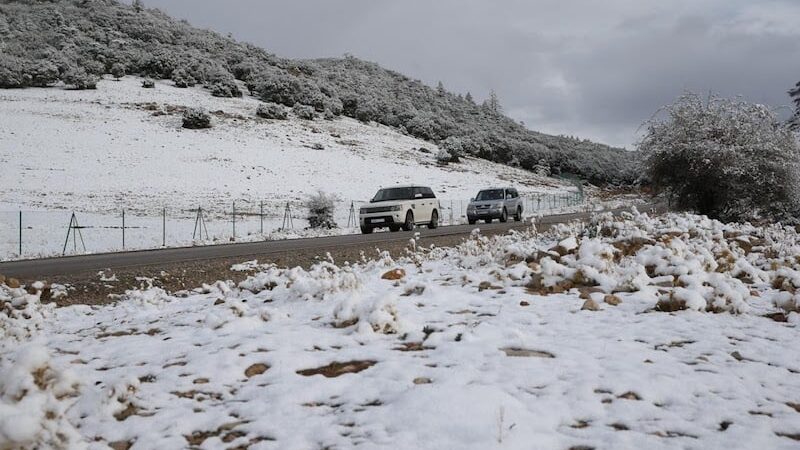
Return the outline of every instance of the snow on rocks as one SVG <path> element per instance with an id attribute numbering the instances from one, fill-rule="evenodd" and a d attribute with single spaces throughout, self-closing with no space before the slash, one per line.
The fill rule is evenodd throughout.
<path id="1" fill-rule="evenodd" d="M 219 280 L 175 295 L 153 287 L 128 292 L 117 304 L 101 307 L 71 306 L 15 317 L 39 324 L 15 339 L 22 344 L 0 346 L 5 376 L 0 379 L 0 448 L 18 446 L 3 418 L 23 417 L 34 425 L 24 429 L 29 448 L 46 447 L 56 428 L 78 445 L 82 439 L 92 448 L 296 448 L 347 447 L 388 448 L 695 448 L 794 448 L 800 437 L 797 293 L 800 286 L 797 232 L 777 226 L 725 225 L 699 216 L 672 214 L 660 217 L 632 214 L 619 218 L 605 216 L 539 233 L 530 231 L 489 238 L 477 233 L 454 248 L 424 248 L 394 260 L 385 253 L 379 259 L 341 267 L 326 261 L 307 269 L 244 264 L 255 272 L 239 284 Z M 28 391 L 49 408 L 18 406 L 19 386 L 29 385 L 44 360 L 54 382 Z M 28 292 L 3 288 L 4 304 L 12 304 Z M 16 364 L 29 349 L 37 364 Z"/>
<path id="2" fill-rule="evenodd" d="M 54 367 L 49 350 L 39 344 L 25 344 L 9 354 L 4 354 L 3 361 L 0 365 L 0 448 L 33 449 L 47 448 L 58 449 L 78 449 L 87 448 L 84 438 L 67 418 L 67 407 L 73 403 L 70 399 L 78 395 L 80 383 L 78 378 L 69 370 Z"/>
<path id="3" fill-rule="evenodd" d="M 0 348 L 13 343 L 24 341 L 37 334 L 42 327 L 46 316 L 51 313 L 54 307 L 53 305 L 44 305 L 39 301 L 44 285 L 40 283 L 35 286 L 31 286 L 34 293 L 30 293 L 17 283 L 12 283 L 13 288 L 6 284 L 0 284 Z"/>

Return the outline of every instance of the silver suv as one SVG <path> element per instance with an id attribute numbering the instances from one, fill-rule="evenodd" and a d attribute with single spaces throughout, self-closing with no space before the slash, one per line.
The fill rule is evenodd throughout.
<path id="1" fill-rule="evenodd" d="M 515 188 L 491 188 L 482 190 L 470 202 L 467 209 L 467 217 L 469 224 L 474 224 L 479 220 L 483 220 L 487 223 L 491 223 L 493 219 L 498 219 L 502 222 L 506 222 L 509 216 L 513 216 L 515 221 L 521 221 L 523 213 L 523 201 Z"/>
<path id="2" fill-rule="evenodd" d="M 380 189 L 370 201 L 369 205 L 360 208 L 359 213 L 360 226 L 362 233 L 367 234 L 372 233 L 374 229 L 387 227 L 394 232 L 398 231 L 402 228 L 407 231 L 413 230 L 417 225 L 424 224 L 433 229 L 438 227 L 440 206 L 432 189 L 428 187 L 411 185 L 413 186 L 399 186 Z"/>

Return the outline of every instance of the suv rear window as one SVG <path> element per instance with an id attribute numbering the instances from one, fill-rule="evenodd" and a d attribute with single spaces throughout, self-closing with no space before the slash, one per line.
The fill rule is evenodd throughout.
<path id="1" fill-rule="evenodd" d="M 476 197 L 476 201 L 482 201 L 501 200 L 505 198 L 503 189 L 492 189 L 490 190 L 486 190 L 480 191 Z"/>

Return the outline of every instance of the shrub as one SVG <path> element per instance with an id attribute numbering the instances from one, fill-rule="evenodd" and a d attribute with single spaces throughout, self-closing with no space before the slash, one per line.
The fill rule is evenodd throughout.
<path id="1" fill-rule="evenodd" d="M 196 109 L 187 109 L 183 115 L 183 128 L 192 129 L 200 129 L 211 128 L 211 117 L 205 110 L 194 108 Z"/>
<path id="2" fill-rule="evenodd" d="M 639 147 L 644 154 L 646 174 L 657 190 L 667 192 L 676 198 L 680 207 L 695 210 L 710 217 L 733 221 L 761 217 L 781 219 L 798 211 L 797 193 L 800 186 L 798 171 L 800 164 L 800 149 L 791 132 L 766 106 L 747 103 L 739 99 L 729 100 L 713 96 L 706 101 L 696 94 L 689 93 L 681 97 L 673 104 L 665 108 L 666 119 L 654 119 L 647 123 L 647 132 Z"/>
<path id="3" fill-rule="evenodd" d="M 0 88 L 20 88 L 25 86 L 24 75 L 22 70 L 23 60 L 6 54 L 0 54 Z"/>
<path id="4" fill-rule="evenodd" d="M 216 69 L 215 72 L 210 75 L 207 85 L 213 96 L 218 97 L 242 97 L 242 93 L 237 83 L 231 74 L 220 69 Z"/>
<path id="5" fill-rule="evenodd" d="M 58 81 L 59 77 L 58 67 L 49 61 L 39 60 L 29 65 L 25 71 L 25 77 L 28 85 L 36 87 L 45 87 L 53 84 Z"/>
<path id="6" fill-rule="evenodd" d="M 316 117 L 316 113 L 314 108 L 306 105 L 302 105 L 298 103 L 292 108 L 294 113 L 298 118 L 306 120 L 312 120 Z"/>
<path id="7" fill-rule="evenodd" d="M 187 88 L 193 86 L 197 83 L 196 79 L 188 73 L 188 71 L 182 68 L 180 68 L 172 72 L 172 80 L 177 88 Z"/>
<path id="8" fill-rule="evenodd" d="M 145 78 L 142 82 L 142 87 L 145 88 L 155 88 L 155 81 L 149 78 Z"/>
<path id="9" fill-rule="evenodd" d="M 440 143 L 440 147 L 447 152 L 450 156 L 449 162 L 456 163 L 460 162 L 460 155 L 463 154 L 463 147 L 462 140 L 459 138 L 451 136 L 446 139 Z"/>
<path id="10" fill-rule="evenodd" d="M 256 116 L 267 119 L 286 120 L 288 115 L 286 109 L 282 106 L 274 103 L 265 104 L 259 105 L 256 111 Z"/>
<path id="11" fill-rule="evenodd" d="M 334 196 L 319 191 L 315 194 L 310 195 L 306 201 L 306 206 L 308 210 L 308 214 L 307 219 L 311 228 L 337 228 L 334 218 L 335 202 Z"/>
<path id="12" fill-rule="evenodd" d="M 77 90 L 96 89 L 98 78 L 94 75 L 89 74 L 82 68 L 69 68 L 62 78 L 65 84 Z"/>
<path id="13" fill-rule="evenodd" d="M 111 68 L 110 71 L 111 74 L 114 78 L 119 79 L 125 76 L 126 74 L 126 69 L 124 65 L 120 63 L 114 63 Z"/>
<path id="14" fill-rule="evenodd" d="M 452 156 L 448 151 L 444 149 L 441 149 L 437 152 L 436 157 L 436 161 L 441 165 L 447 165 L 451 160 Z"/>

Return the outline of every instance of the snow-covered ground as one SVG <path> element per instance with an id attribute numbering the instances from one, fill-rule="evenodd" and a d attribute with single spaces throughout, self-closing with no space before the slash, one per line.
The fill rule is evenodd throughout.
<path id="1" fill-rule="evenodd" d="M 800 348 L 797 344 L 800 302 L 800 240 L 795 229 L 721 224 L 702 217 L 672 214 L 657 218 L 634 214 L 617 220 L 605 215 L 588 224 L 571 224 L 541 235 L 531 231 L 490 238 L 477 235 L 455 249 L 419 248 L 397 261 L 384 256 L 350 265 L 322 263 L 308 270 L 278 268 L 250 262 L 236 267 L 254 274 L 238 285 L 221 280 L 190 292 L 167 293 L 157 288 L 130 291 L 114 306 L 52 308 L 21 289 L 0 289 L 0 447 L 108 448 L 298 448 L 598 448 L 798 448 L 800 437 Z"/>
<path id="2" fill-rule="evenodd" d="M 126 248 L 158 247 L 162 244 L 161 212 L 167 213 L 167 245 L 191 245 L 196 208 L 203 207 L 209 220 L 209 239 L 226 241 L 232 237 L 232 210 L 235 201 L 241 227 L 237 239 L 260 238 L 260 210 L 264 203 L 265 235 L 281 227 L 287 202 L 292 202 L 297 230 L 306 226 L 302 204 L 308 194 L 321 190 L 339 196 L 336 219 L 346 226 L 351 202 L 358 204 L 370 198 L 379 187 L 394 184 L 419 183 L 431 186 L 448 209 L 452 206 L 455 221 L 463 213 L 466 203 L 482 186 L 513 185 L 536 207 L 536 196 L 572 194 L 576 188 L 564 181 L 473 158 L 443 168 L 435 163 L 436 146 L 383 126 L 347 119 L 303 121 L 291 115 L 288 121 L 263 120 L 253 115 L 260 102 L 247 96 L 240 99 L 215 98 L 200 88 L 179 89 L 166 82 L 157 82 L 155 89 L 143 89 L 139 77 L 126 77 L 120 80 L 104 79 L 94 91 L 79 91 L 51 88 L 0 91 L 0 165 L 2 172 L 0 187 L 0 258 L 18 257 L 19 235 L 19 210 L 23 210 L 23 258 L 61 253 L 72 211 L 76 212 L 89 253 L 121 248 L 121 213 L 126 209 L 126 226 L 134 226 Z M 214 113 L 214 127 L 207 130 L 186 130 L 181 127 L 183 107 L 201 107 Z M 550 198 L 545 198 L 541 207 L 550 208 Z"/>

